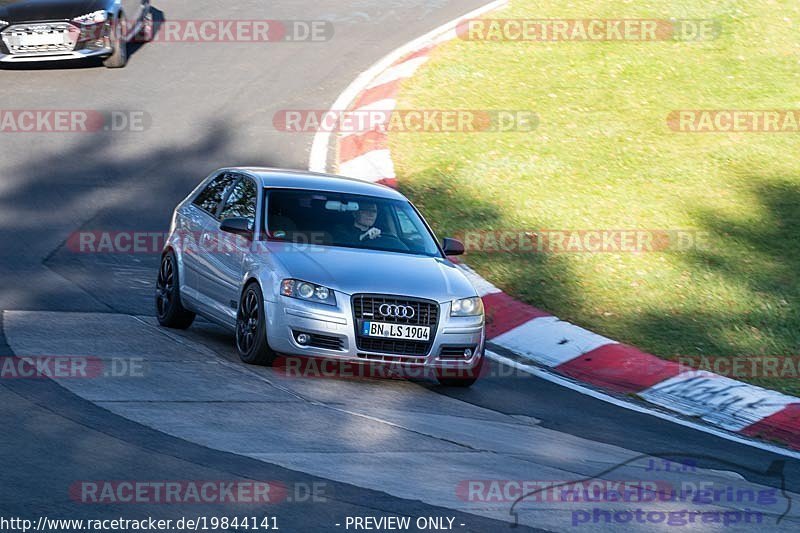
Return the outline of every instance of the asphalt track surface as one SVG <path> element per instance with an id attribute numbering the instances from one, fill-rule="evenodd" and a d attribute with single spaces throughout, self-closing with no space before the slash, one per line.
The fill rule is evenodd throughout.
<path id="1" fill-rule="evenodd" d="M 237 361 L 230 337 L 203 321 L 184 333 L 168 335 L 152 326 L 152 296 L 157 254 L 84 254 L 65 244 L 78 231 L 165 231 L 172 208 L 210 170 L 231 164 L 306 168 L 313 134 L 288 134 L 273 129 L 272 114 L 283 109 L 327 109 L 354 77 L 392 49 L 482 4 L 478 1 L 343 0 L 221 3 L 201 0 L 154 3 L 166 19 L 274 19 L 327 20 L 334 24 L 334 40 L 315 43 L 152 43 L 138 47 L 125 70 L 58 65 L 0 70 L 3 107 L 15 109 L 85 109 L 144 112 L 150 121 L 147 131 L 72 133 L 3 133 L 0 139 L 0 307 L 3 311 L 0 355 L 88 355 L 103 358 L 141 358 L 146 370 L 144 378 L 99 381 L 1 380 L 0 411 L 3 481 L 0 485 L 1 516 L 79 518 L 275 515 L 284 531 L 342 530 L 347 516 L 452 516 L 457 530 L 496 531 L 509 526 L 511 503 L 465 501 L 456 495 L 459 480 L 579 480 L 611 469 L 610 479 L 671 479 L 673 483 L 716 480 L 718 484 L 758 484 L 800 492 L 800 461 L 730 441 L 597 400 L 543 380 L 493 364 L 492 374 L 467 391 L 447 390 L 426 381 L 291 378 L 277 370 L 245 367 Z M 71 497 L 69 487 L 86 480 L 238 480 L 274 480 L 299 492 L 278 504 L 86 504 Z M 548 530 L 618 530 L 620 524 L 571 525 L 572 508 L 531 501 L 519 515 L 523 524 Z M 693 466 L 681 472 L 642 472 L 640 454 L 669 457 Z M 788 516 L 777 526 L 783 503 L 766 505 L 764 524 L 771 529 L 797 529 L 798 498 Z M 686 529 L 753 530 L 753 525 L 694 524 Z M 317 486 L 325 499 L 303 498 L 305 488 Z M 644 531 L 667 526 L 626 525 Z M 725 502 L 724 509 L 740 509 L 739 503 Z M 639 471 L 622 464 L 635 458 Z"/>

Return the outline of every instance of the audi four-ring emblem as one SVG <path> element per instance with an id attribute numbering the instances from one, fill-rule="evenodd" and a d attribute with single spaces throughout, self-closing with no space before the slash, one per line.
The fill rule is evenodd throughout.
<path id="1" fill-rule="evenodd" d="M 408 319 L 415 317 L 415 311 L 413 307 L 405 305 L 382 304 L 379 308 L 380 315 L 387 317 L 404 318 Z"/>

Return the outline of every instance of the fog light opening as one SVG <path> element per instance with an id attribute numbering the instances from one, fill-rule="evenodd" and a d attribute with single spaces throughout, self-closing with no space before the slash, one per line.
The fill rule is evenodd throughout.
<path id="1" fill-rule="evenodd" d="M 299 333 L 296 337 L 298 344 L 302 345 L 306 345 L 310 342 L 311 338 L 309 334 L 303 333 Z"/>
<path id="2" fill-rule="evenodd" d="M 473 354 L 473 352 L 471 348 L 466 348 L 463 353 L 465 358 L 471 358 Z"/>

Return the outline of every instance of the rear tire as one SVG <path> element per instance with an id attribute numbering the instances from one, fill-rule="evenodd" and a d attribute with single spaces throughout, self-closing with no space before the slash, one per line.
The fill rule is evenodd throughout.
<path id="1" fill-rule="evenodd" d="M 241 360 L 249 364 L 271 366 L 278 354 L 269 347 L 266 334 L 266 322 L 264 297 L 259 285 L 255 282 L 251 282 L 244 288 L 237 313 L 236 328 L 236 346 Z"/>
<path id="2" fill-rule="evenodd" d="M 485 359 L 485 355 L 482 355 L 476 366 L 471 369 L 460 370 L 456 372 L 451 370 L 447 372 L 448 375 L 444 375 L 437 373 L 437 380 L 439 384 L 446 387 L 467 388 L 475 384 L 482 372 Z"/>
<path id="3" fill-rule="evenodd" d="M 127 20 L 124 14 L 120 13 L 117 19 L 112 23 L 111 32 L 111 41 L 113 52 L 110 56 L 103 61 L 104 65 L 108 68 L 122 68 L 126 66 L 128 58 L 127 45 L 128 47 L 127 36 Z"/>
<path id="4" fill-rule="evenodd" d="M 180 296 L 180 284 L 178 268 L 174 253 L 171 249 L 162 256 L 156 287 L 156 306 L 157 318 L 161 326 L 176 329 L 186 329 L 192 324 L 196 315 L 183 307 Z"/>

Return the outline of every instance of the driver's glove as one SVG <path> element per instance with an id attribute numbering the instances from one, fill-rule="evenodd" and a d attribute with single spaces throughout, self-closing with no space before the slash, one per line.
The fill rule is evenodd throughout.
<path id="1" fill-rule="evenodd" d="M 372 240 L 373 240 L 381 236 L 381 232 L 380 228 L 372 227 L 360 236 L 360 241 L 362 241 L 366 238 Z"/>

